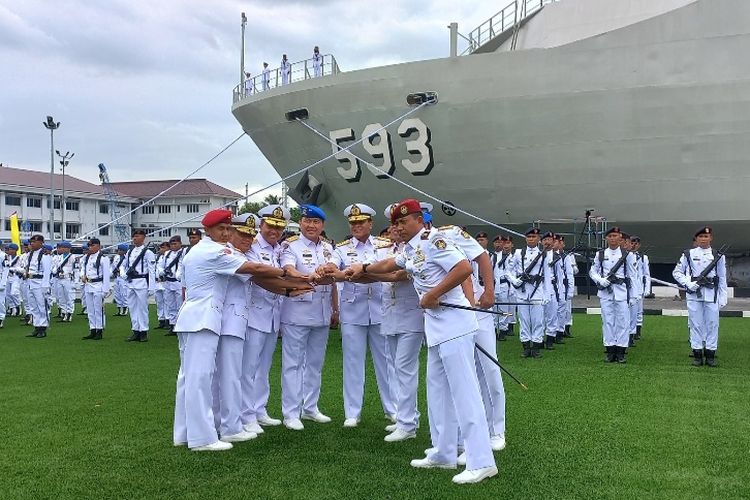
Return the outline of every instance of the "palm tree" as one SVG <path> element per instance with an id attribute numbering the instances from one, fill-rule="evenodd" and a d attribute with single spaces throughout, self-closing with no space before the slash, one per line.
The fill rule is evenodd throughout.
<path id="1" fill-rule="evenodd" d="M 268 194 L 264 199 L 263 201 L 268 205 L 272 205 L 279 204 L 281 203 L 281 199 L 279 196 L 272 194 Z"/>

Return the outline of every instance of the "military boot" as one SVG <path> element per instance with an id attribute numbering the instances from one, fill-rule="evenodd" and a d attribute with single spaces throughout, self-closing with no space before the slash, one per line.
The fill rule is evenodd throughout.
<path id="1" fill-rule="evenodd" d="M 544 349 L 549 350 L 554 350 L 555 348 L 554 347 L 555 337 L 548 335 L 545 336 L 545 341 L 543 344 Z"/>
<path id="2" fill-rule="evenodd" d="M 531 356 L 531 342 L 523 342 L 522 345 L 524 349 L 522 355 L 520 355 L 524 358 L 532 357 Z"/>
<path id="3" fill-rule="evenodd" d="M 139 334 L 138 341 L 141 342 L 148 342 L 148 331 L 140 331 Z"/>
<path id="4" fill-rule="evenodd" d="M 95 331 L 95 335 L 93 338 L 93 340 L 102 340 L 103 336 L 103 329 L 96 329 Z"/>
<path id="5" fill-rule="evenodd" d="M 703 364 L 703 350 L 701 349 L 693 349 L 693 363 L 692 361 L 693 366 L 702 366 Z"/>
<path id="6" fill-rule="evenodd" d="M 39 327 L 39 330 L 37 334 L 36 333 L 36 338 L 45 338 L 47 335 L 46 331 L 46 327 Z"/>
<path id="7" fill-rule="evenodd" d="M 538 358 L 542 357 L 542 353 L 539 350 L 543 348 L 544 344 L 543 342 L 539 342 L 539 343 L 534 342 L 532 343 L 531 356 L 533 358 Z"/>
<path id="8" fill-rule="evenodd" d="M 617 350 L 616 352 L 617 356 L 616 361 L 619 363 L 623 364 L 627 362 L 626 359 L 626 348 L 622 346 L 616 346 Z"/>
<path id="9" fill-rule="evenodd" d="M 96 335 L 96 330 L 94 329 L 90 329 L 90 331 L 89 335 L 82 337 L 82 340 L 87 340 L 94 339 Z"/>
<path id="10" fill-rule="evenodd" d="M 642 325 L 637 325 L 636 330 L 635 340 L 640 340 L 641 338 L 641 333 Z"/>
<path id="11" fill-rule="evenodd" d="M 37 336 L 39 333 L 40 328 L 39 327 L 35 327 L 33 331 L 29 334 L 25 336 L 27 337 L 32 338 L 38 337 Z"/>
<path id="12" fill-rule="evenodd" d="M 712 367 L 717 367 L 718 363 L 716 362 L 715 357 L 716 350 L 713 350 L 705 349 L 704 354 L 705 352 L 706 364 L 707 366 Z"/>
<path id="13" fill-rule="evenodd" d="M 160 318 L 157 328 L 156 326 L 156 329 L 164 329 L 165 327 L 165 320 L 161 320 Z"/>
<path id="14" fill-rule="evenodd" d="M 133 334 L 124 341 L 130 342 L 139 341 L 140 336 L 140 332 L 133 330 L 132 333 Z"/>
<path id="15" fill-rule="evenodd" d="M 635 346 L 635 335 L 634 333 L 629 335 L 629 340 L 628 347 L 631 347 Z"/>
<path id="16" fill-rule="evenodd" d="M 563 336 L 565 337 L 572 338 L 573 336 L 571 330 L 571 325 L 566 325 L 565 328 Z"/>
<path id="17" fill-rule="evenodd" d="M 564 331 L 558 331 L 555 337 L 554 338 L 554 343 L 557 344 L 565 344 L 564 340 L 563 339 L 564 335 Z"/>

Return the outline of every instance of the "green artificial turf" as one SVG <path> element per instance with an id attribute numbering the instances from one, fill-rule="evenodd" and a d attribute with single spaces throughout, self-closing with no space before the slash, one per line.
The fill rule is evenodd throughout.
<path id="1" fill-rule="evenodd" d="M 209 498 L 372 498 L 619 499 L 628 498 L 750 498 L 750 378 L 749 319 L 722 318 L 717 369 L 691 367 L 686 336 L 686 318 L 647 317 L 642 341 L 629 353 L 627 365 L 604 364 L 599 317 L 576 315 L 573 338 L 538 360 L 520 358 L 518 336 L 499 344 L 503 363 L 530 388 L 526 392 L 505 376 L 507 400 L 507 449 L 496 454 L 500 475 L 477 485 L 455 486 L 450 481 L 454 471 L 411 469 L 409 459 L 422 457 L 429 440 L 422 373 L 420 407 L 423 417 L 417 439 L 396 443 L 384 443 L 386 421 L 381 410 L 369 360 L 363 422 L 356 429 L 343 429 L 341 348 L 338 330 L 332 330 L 325 364 L 320 409 L 334 419 L 330 424 L 305 423 L 305 431 L 295 432 L 282 427 L 268 428 L 263 436 L 222 453 L 197 453 L 172 446 L 174 384 L 178 365 L 177 340 L 153 329 L 148 344 L 126 343 L 130 319 L 109 316 L 103 342 L 79 340 L 88 330 L 83 316 L 74 316 L 74 324 L 53 324 L 46 339 L 25 339 L 30 328 L 9 317 L 0 333 L 0 499 Z M 273 366 L 270 414 L 280 418 L 279 344 Z"/>

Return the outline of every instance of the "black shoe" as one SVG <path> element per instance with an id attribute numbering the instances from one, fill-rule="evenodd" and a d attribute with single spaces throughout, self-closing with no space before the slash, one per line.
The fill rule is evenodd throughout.
<path id="1" fill-rule="evenodd" d="M 543 345 L 545 349 L 550 350 L 554 350 L 555 348 L 554 347 L 555 337 L 554 337 L 547 335 L 545 338 L 545 342 Z"/>
<path id="2" fill-rule="evenodd" d="M 635 346 L 635 334 L 630 334 L 629 336 L 629 340 L 628 347 L 632 347 Z"/>
<path id="3" fill-rule="evenodd" d="M 605 346 L 605 354 L 606 352 L 605 362 L 610 363 L 615 361 L 614 349 L 612 348 L 615 346 Z"/>
<path id="4" fill-rule="evenodd" d="M 616 361 L 619 363 L 623 364 L 627 362 L 626 359 L 625 355 L 626 351 L 626 348 L 622 346 L 616 346 Z"/>
<path id="5" fill-rule="evenodd" d="M 565 328 L 563 336 L 568 338 L 572 338 L 573 336 L 571 330 L 570 332 L 571 326 L 572 325 L 566 325 Z"/>
<path id="6" fill-rule="evenodd" d="M 72 313 L 68 313 L 67 315 L 66 322 L 72 322 Z"/>
<path id="7" fill-rule="evenodd" d="M 39 327 L 35 327 L 33 332 L 32 332 L 29 334 L 25 337 L 32 338 L 36 337 L 39 333 L 40 328 Z"/>
<path id="8" fill-rule="evenodd" d="M 640 340 L 641 338 L 641 333 L 642 325 L 637 325 L 636 329 L 635 340 Z"/>
<path id="9" fill-rule="evenodd" d="M 522 345 L 524 349 L 522 355 L 520 355 L 524 358 L 527 358 L 531 357 L 531 342 L 523 342 Z"/>
<path id="10" fill-rule="evenodd" d="M 90 331 L 89 335 L 82 337 L 82 340 L 85 340 L 94 339 L 96 335 L 96 330 L 94 329 L 90 329 Z"/>
<path id="11" fill-rule="evenodd" d="M 95 331 L 95 335 L 93 338 L 93 340 L 102 340 L 103 336 L 103 330 L 101 329 L 96 329 Z"/>
<path id="12" fill-rule="evenodd" d="M 147 342 L 148 340 L 148 331 L 141 331 L 140 333 L 139 331 L 139 336 L 138 341 L 141 342 Z"/>
<path id="13" fill-rule="evenodd" d="M 500 341 L 505 341 L 507 340 L 506 335 L 507 337 L 507 330 L 499 330 L 497 333 L 497 340 Z"/>
<path id="14" fill-rule="evenodd" d="M 716 351 L 715 350 L 711 350 L 705 349 L 704 351 L 706 360 L 705 364 L 710 367 L 716 367 L 719 365 L 718 364 L 715 359 L 715 355 Z"/>
<path id="15" fill-rule="evenodd" d="M 542 357 L 542 353 L 540 351 L 544 346 L 544 342 L 538 342 L 540 343 L 533 342 L 532 344 L 531 353 L 531 357 L 534 358 L 538 358 Z"/>
<path id="16" fill-rule="evenodd" d="M 36 338 L 44 338 L 47 336 L 46 331 L 46 327 L 39 327 L 39 331 L 36 335 Z"/>
<path id="17" fill-rule="evenodd" d="M 558 331 L 557 333 L 556 331 L 556 335 L 554 338 L 554 343 L 557 344 L 565 344 L 564 339 L 563 341 L 564 333 L 563 331 Z"/>
<path id="18" fill-rule="evenodd" d="M 506 336 L 514 336 L 515 334 L 514 332 L 516 323 L 510 323 L 507 330 L 506 331 Z"/>
<path id="19" fill-rule="evenodd" d="M 701 349 L 693 349 L 692 352 L 693 356 L 692 357 L 694 358 L 692 362 L 693 366 L 701 366 L 704 364 L 703 361 L 703 350 Z"/>
<path id="20" fill-rule="evenodd" d="M 140 332 L 133 330 L 133 332 L 131 336 L 124 340 L 127 342 L 139 341 L 140 337 Z"/>
<path id="21" fill-rule="evenodd" d="M 159 323 L 156 329 L 163 329 L 165 328 L 165 324 L 164 320 L 159 320 Z"/>

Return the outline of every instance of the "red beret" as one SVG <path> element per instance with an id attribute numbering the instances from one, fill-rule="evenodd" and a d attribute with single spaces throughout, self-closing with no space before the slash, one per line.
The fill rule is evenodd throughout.
<path id="1" fill-rule="evenodd" d="M 407 215 L 412 214 L 422 214 L 422 210 L 419 202 L 415 199 L 405 199 L 391 207 L 391 223 L 395 223 L 399 219 Z"/>
<path id="2" fill-rule="evenodd" d="M 210 211 L 203 217 L 202 222 L 202 226 L 209 228 L 217 225 L 221 223 L 225 223 L 230 224 L 233 216 L 232 212 L 228 210 L 224 209 L 216 209 Z"/>

